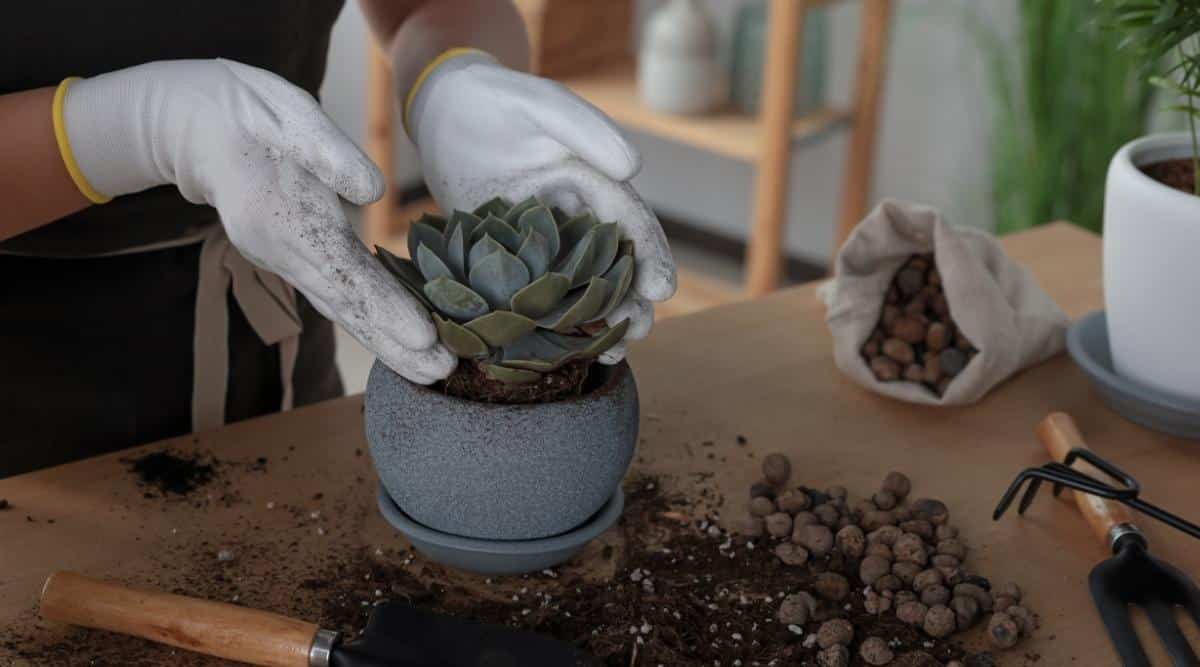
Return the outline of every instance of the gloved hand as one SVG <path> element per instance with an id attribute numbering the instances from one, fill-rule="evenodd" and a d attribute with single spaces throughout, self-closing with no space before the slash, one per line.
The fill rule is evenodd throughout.
<path id="1" fill-rule="evenodd" d="M 385 189 L 382 177 L 371 161 L 337 128 L 308 93 L 267 71 L 226 60 L 160 61 L 69 83 L 62 106 L 62 122 L 72 156 L 95 201 L 173 182 L 189 202 L 215 206 L 230 240 L 248 260 L 279 275 L 301 292 L 320 312 L 342 326 L 393 370 L 414 382 L 427 384 L 447 376 L 457 361 L 437 340 L 436 332 L 423 306 L 407 293 L 358 240 L 343 214 L 338 195 L 360 205 L 378 199 Z"/>
<path id="2" fill-rule="evenodd" d="M 610 324 L 631 318 L 626 340 L 646 337 L 653 323 L 653 303 L 671 298 L 676 288 L 675 264 L 657 218 L 628 182 L 640 169 L 640 155 L 608 117 L 558 83 L 506 68 L 484 52 L 467 50 L 458 54 L 451 53 L 431 65 L 404 99 L 405 125 L 417 148 L 427 185 L 442 210 L 471 210 L 497 194 L 516 202 L 533 195 L 574 215 L 588 208 L 602 221 L 619 221 L 622 236 L 635 242 L 636 279 L 625 301 L 606 318 Z M 603 355 L 600 361 L 614 365 L 625 356 L 624 342 Z"/>

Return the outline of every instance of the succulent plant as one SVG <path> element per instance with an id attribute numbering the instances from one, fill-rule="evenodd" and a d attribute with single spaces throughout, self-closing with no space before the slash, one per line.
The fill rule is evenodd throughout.
<path id="1" fill-rule="evenodd" d="M 591 213 L 573 217 L 531 198 L 514 205 L 498 196 L 471 212 L 455 211 L 448 219 L 426 214 L 409 226 L 408 243 L 411 261 L 377 248 L 380 261 L 430 312 L 442 341 L 456 356 L 477 361 L 489 377 L 507 383 L 530 383 L 571 361 L 593 359 L 620 341 L 628 327 L 628 319 L 610 327 L 604 320 L 622 300 L 633 281 L 634 265 L 632 242 L 620 240 L 617 223 L 600 223 Z"/>

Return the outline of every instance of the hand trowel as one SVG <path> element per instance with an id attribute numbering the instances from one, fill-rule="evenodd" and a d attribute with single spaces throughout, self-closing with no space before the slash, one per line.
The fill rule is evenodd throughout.
<path id="1" fill-rule="evenodd" d="M 50 575 L 42 592 L 40 614 L 48 620 L 126 634 L 212 656 L 267 667 L 590 667 L 599 663 L 574 646 L 530 632 L 482 624 L 433 613 L 391 601 L 375 605 L 364 633 L 351 641 L 341 641 L 338 635 L 314 624 L 268 612 L 177 595 L 135 589 L 62 571 Z"/>

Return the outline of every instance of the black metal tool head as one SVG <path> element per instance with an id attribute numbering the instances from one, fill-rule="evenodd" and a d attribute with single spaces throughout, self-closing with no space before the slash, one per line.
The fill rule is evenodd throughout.
<path id="1" fill-rule="evenodd" d="M 1089 587 L 1095 604 L 1117 652 L 1126 667 L 1150 667 L 1150 662 L 1134 630 L 1130 615 L 1130 606 L 1141 607 L 1165 646 L 1175 667 L 1200 667 L 1200 660 L 1181 630 L 1175 618 L 1175 607 L 1183 607 L 1200 625 L 1200 590 L 1186 574 L 1176 568 L 1149 555 L 1145 540 L 1136 532 L 1119 537 L 1114 545 L 1114 556 L 1096 566 L 1089 575 Z"/>
<path id="2" fill-rule="evenodd" d="M 433 613 L 396 602 L 388 602 L 375 606 L 365 630 L 360 637 L 334 647 L 330 662 L 332 667 L 593 667 L 600 663 L 574 646 L 535 633 L 499 626 L 481 624 L 462 619 Z"/>

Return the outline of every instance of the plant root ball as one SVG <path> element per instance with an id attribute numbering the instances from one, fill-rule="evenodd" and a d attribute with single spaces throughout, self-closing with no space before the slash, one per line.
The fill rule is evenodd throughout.
<path id="1" fill-rule="evenodd" d="M 772 537 L 779 538 L 785 538 L 791 535 L 792 527 L 792 517 L 786 513 L 782 512 L 776 512 L 765 517 L 764 521 L 766 530 Z"/>
<path id="2" fill-rule="evenodd" d="M 847 646 L 853 641 L 854 631 L 852 624 L 845 619 L 836 618 L 825 622 L 820 626 L 817 632 L 817 643 L 823 649 L 836 645 Z"/>
<path id="3" fill-rule="evenodd" d="M 862 558 L 865 552 L 866 546 L 866 538 L 861 528 L 855 525 L 846 525 L 839 530 L 835 536 L 835 543 L 839 551 L 844 555 L 850 558 L 855 559 Z"/>
<path id="4" fill-rule="evenodd" d="M 811 506 L 811 501 L 808 495 L 801 491 L 788 491 L 778 496 L 777 501 L 778 509 L 791 515 L 795 515 L 802 511 L 806 510 Z"/>
<path id="5" fill-rule="evenodd" d="M 1020 637 L 1020 628 L 1015 620 L 1009 615 L 1005 613 L 996 613 L 991 616 L 987 628 L 987 636 L 994 646 L 1004 649 L 1010 648 L 1016 644 Z"/>
<path id="6" fill-rule="evenodd" d="M 834 545 L 834 536 L 829 527 L 819 524 L 810 524 L 802 527 L 799 531 L 799 544 L 807 548 L 813 556 L 822 557 L 828 554 Z"/>
<path id="7" fill-rule="evenodd" d="M 863 641 L 859 649 L 859 653 L 863 660 L 870 665 L 875 666 L 884 666 L 891 662 L 894 658 L 894 654 L 889 647 L 886 641 L 879 637 L 869 637 Z"/>
<path id="8" fill-rule="evenodd" d="M 760 496 L 752 499 L 750 503 L 749 509 L 752 516 L 761 517 L 765 517 L 776 512 L 777 509 L 774 502 L 771 499 L 764 496 Z"/>
<path id="9" fill-rule="evenodd" d="M 956 628 L 956 615 L 951 609 L 943 605 L 938 605 L 929 608 L 925 616 L 922 627 L 925 632 L 931 636 L 937 638 L 943 638 L 948 636 L 954 632 Z"/>
<path id="10" fill-rule="evenodd" d="M 860 563 L 859 574 L 861 581 L 866 585 L 871 586 L 880 578 L 887 574 L 891 571 L 891 563 L 887 560 L 879 556 L 872 555 L 864 558 Z"/>
<path id="11" fill-rule="evenodd" d="M 828 648 L 820 650 L 817 657 L 818 667 L 848 667 L 850 663 L 850 653 L 847 647 L 840 645 L 835 645 Z"/>
<path id="12" fill-rule="evenodd" d="M 805 565 L 809 557 L 809 553 L 804 547 L 788 542 L 784 542 L 779 544 L 775 547 L 774 552 L 778 559 L 786 565 L 795 566 Z"/>
<path id="13" fill-rule="evenodd" d="M 821 598 L 835 602 L 839 602 L 845 599 L 849 594 L 849 582 L 843 575 L 832 572 L 825 572 L 817 575 L 814 585 L 814 589 Z"/>
<path id="14" fill-rule="evenodd" d="M 777 487 L 781 487 L 786 484 L 791 474 L 791 462 L 785 455 L 778 453 L 770 453 L 764 459 L 762 465 L 762 471 L 767 482 Z"/>
<path id="15" fill-rule="evenodd" d="M 929 608 L 919 601 L 910 601 L 897 604 L 896 617 L 902 622 L 912 626 L 922 626 Z"/>

